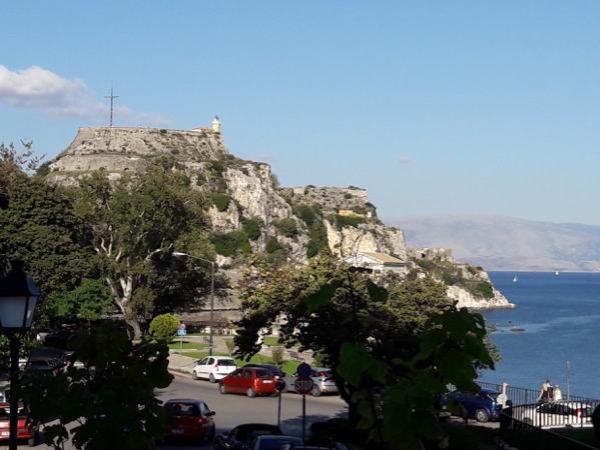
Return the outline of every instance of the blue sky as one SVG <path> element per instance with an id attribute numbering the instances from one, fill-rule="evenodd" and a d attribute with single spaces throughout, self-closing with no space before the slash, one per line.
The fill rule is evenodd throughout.
<path id="1" fill-rule="evenodd" d="M 2 8 L 2 38 L 0 42 L 0 140 L 6 143 L 29 137 L 38 151 L 52 158 L 69 144 L 78 127 L 108 123 L 107 96 L 112 85 L 118 98 L 114 124 L 168 127 L 182 129 L 208 125 L 216 113 L 222 118 L 224 138 L 231 151 L 240 157 L 270 162 L 283 185 L 355 185 L 367 188 L 382 217 L 430 214 L 499 214 L 555 222 L 577 222 L 600 225 L 600 209 L 596 205 L 600 190 L 600 26 L 600 1 L 356 1 L 348 0 L 202 1 L 5 2 Z"/>

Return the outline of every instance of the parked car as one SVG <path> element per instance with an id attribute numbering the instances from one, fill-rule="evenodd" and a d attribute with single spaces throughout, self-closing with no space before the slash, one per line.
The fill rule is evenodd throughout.
<path id="1" fill-rule="evenodd" d="M 200 441 L 211 441 L 215 434 L 215 425 L 214 418 L 215 412 L 210 410 L 208 406 L 204 401 L 191 399 L 173 399 L 165 402 L 164 407 L 167 417 L 166 439 L 182 439 Z"/>
<path id="2" fill-rule="evenodd" d="M 281 368 L 276 365 L 272 364 L 262 364 L 251 363 L 244 365 L 243 368 L 249 367 L 253 367 L 264 368 L 268 370 L 273 373 L 274 376 L 278 379 L 283 379 L 286 375 L 286 373 L 281 370 Z"/>
<path id="3" fill-rule="evenodd" d="M 447 401 L 453 401 L 457 404 L 462 407 L 463 413 L 466 417 L 474 419 L 480 422 L 494 421 L 499 420 L 502 409 L 502 405 L 496 401 L 500 392 L 485 388 L 483 388 L 477 393 L 471 393 L 456 391 L 446 394 Z"/>
<path id="4" fill-rule="evenodd" d="M 263 435 L 257 437 L 252 443 L 248 450 L 280 450 L 284 445 L 289 444 L 301 444 L 302 440 L 298 437 L 282 435 L 278 436 L 268 435 Z"/>
<path id="5" fill-rule="evenodd" d="M 26 440 L 29 446 L 33 446 L 37 445 L 39 438 L 39 425 L 30 418 L 27 409 L 22 406 L 24 405 L 19 405 L 18 413 L 17 432 L 17 436 L 18 440 Z M 7 441 L 10 435 L 9 430 L 9 419 L 10 405 L 7 403 L 0 403 L 0 441 Z"/>
<path id="6" fill-rule="evenodd" d="M 232 393 L 245 394 L 249 397 L 254 397 L 257 395 L 273 395 L 277 393 L 276 384 L 276 378 L 271 372 L 264 368 L 260 367 L 246 367 L 236 370 L 228 375 L 220 381 L 219 389 L 222 394 Z"/>
<path id="7" fill-rule="evenodd" d="M 63 368 L 63 361 L 52 358 L 40 357 L 29 358 L 29 359 L 25 367 L 25 371 L 30 373 L 53 376 L 61 372 Z"/>
<path id="8" fill-rule="evenodd" d="M 593 412 L 593 407 L 587 403 L 570 401 L 559 401 L 527 406 L 517 407 L 513 407 L 513 418 L 538 427 L 545 428 L 584 427 L 592 427 L 591 417 Z"/>
<path id="9" fill-rule="evenodd" d="M 331 369 L 325 368 L 313 368 L 310 376 L 314 382 L 314 386 L 310 394 L 314 396 L 319 396 L 324 393 L 340 393 L 332 377 L 332 373 Z M 286 386 L 284 392 L 295 392 L 294 384 L 297 377 L 297 373 L 285 377 Z"/>
<path id="10" fill-rule="evenodd" d="M 192 371 L 192 379 L 208 379 L 212 384 L 222 379 L 227 375 L 237 369 L 237 367 L 234 359 L 230 357 L 214 356 L 210 356 L 198 361 Z"/>
<path id="11" fill-rule="evenodd" d="M 214 446 L 215 450 L 242 450 L 258 436 L 267 435 L 274 435 L 278 436 L 283 434 L 280 428 L 275 425 L 256 423 L 238 425 L 230 431 L 217 436 L 214 441 Z"/>

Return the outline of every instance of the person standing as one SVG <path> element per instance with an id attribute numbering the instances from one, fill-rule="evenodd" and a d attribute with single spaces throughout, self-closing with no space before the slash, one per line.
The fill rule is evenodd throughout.
<path id="1" fill-rule="evenodd" d="M 554 385 L 553 388 L 552 393 L 552 397 L 553 401 L 561 401 L 562 399 L 562 393 L 559 387 L 559 385 Z"/>

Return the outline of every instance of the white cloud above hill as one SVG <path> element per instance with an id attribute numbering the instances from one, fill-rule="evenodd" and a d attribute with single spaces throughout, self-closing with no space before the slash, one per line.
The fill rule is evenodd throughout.
<path id="1" fill-rule="evenodd" d="M 22 70 L 13 71 L 0 63 L 0 103 L 13 107 L 39 109 L 56 116 L 81 118 L 92 121 L 105 121 L 109 111 L 109 107 L 106 101 L 102 101 L 86 84 L 81 78 L 69 79 L 61 76 L 51 71 L 35 65 Z M 165 117 L 155 114 L 136 111 L 129 107 L 118 104 L 115 108 L 116 123 L 128 122 L 126 124 L 154 126 L 165 125 L 169 122 Z"/>

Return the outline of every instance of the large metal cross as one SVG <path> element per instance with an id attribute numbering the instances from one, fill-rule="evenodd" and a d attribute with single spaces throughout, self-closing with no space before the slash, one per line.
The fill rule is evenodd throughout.
<path id="1" fill-rule="evenodd" d="M 117 96 L 113 95 L 113 89 L 111 86 L 111 92 L 110 96 L 105 96 L 105 98 L 109 98 L 110 100 L 110 118 L 109 127 L 111 127 L 112 129 L 113 123 L 113 101 L 115 98 L 119 98 L 121 96 Z"/>

